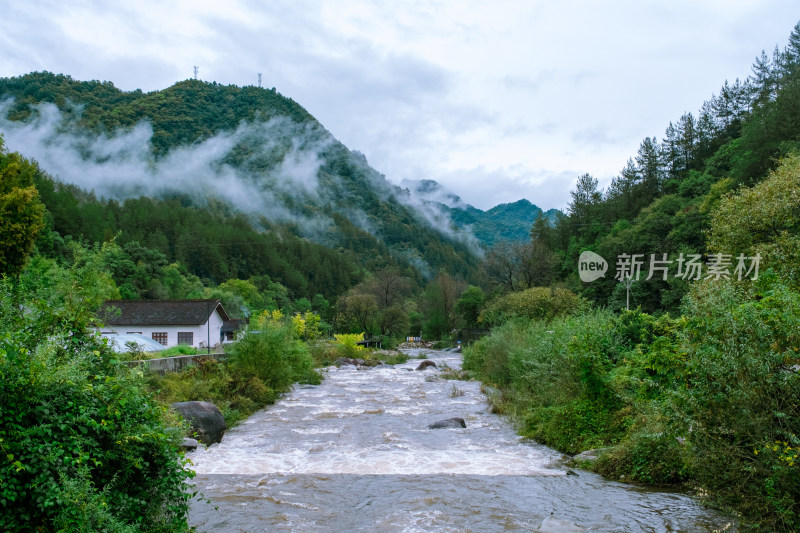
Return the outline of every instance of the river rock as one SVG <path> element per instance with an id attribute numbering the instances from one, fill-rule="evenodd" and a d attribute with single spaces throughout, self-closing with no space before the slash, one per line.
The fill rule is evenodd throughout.
<path id="1" fill-rule="evenodd" d="M 192 435 L 196 434 L 199 441 L 205 444 L 211 444 L 221 442 L 226 429 L 226 425 L 224 417 L 219 409 L 213 403 L 202 401 L 190 401 L 186 402 L 177 402 L 170 406 L 181 415 L 191 426 Z"/>
<path id="2" fill-rule="evenodd" d="M 466 428 L 465 422 L 463 418 L 455 417 L 452 418 L 440 420 L 428 426 L 429 429 L 452 428 Z"/>
<path id="3" fill-rule="evenodd" d="M 592 449 L 585 451 L 572 457 L 573 461 L 578 462 L 595 462 L 601 454 L 607 452 L 612 448 L 607 447 L 603 448 Z"/>
<path id="4" fill-rule="evenodd" d="M 180 448 L 185 451 L 195 451 L 199 444 L 197 440 L 189 437 L 185 437 L 182 441 Z"/>
<path id="5" fill-rule="evenodd" d="M 416 369 L 417 371 L 421 371 L 426 369 L 430 367 L 437 368 L 438 368 L 435 362 L 434 362 L 430 360 L 425 360 L 420 363 Z"/>

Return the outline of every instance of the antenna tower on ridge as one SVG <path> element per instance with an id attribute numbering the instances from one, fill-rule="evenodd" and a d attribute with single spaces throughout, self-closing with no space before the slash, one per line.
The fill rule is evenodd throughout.
<path id="1" fill-rule="evenodd" d="M 196 65 L 192 68 L 194 68 L 194 79 L 197 80 L 198 76 L 198 74 L 199 66 Z"/>
<path id="2" fill-rule="evenodd" d="M 262 73 L 258 73 L 258 87 L 261 88 L 262 84 Z"/>

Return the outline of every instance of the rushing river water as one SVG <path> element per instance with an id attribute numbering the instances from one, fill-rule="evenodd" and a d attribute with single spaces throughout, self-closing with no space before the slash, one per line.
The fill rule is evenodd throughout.
<path id="1" fill-rule="evenodd" d="M 320 386 L 300 386 L 277 402 L 226 433 L 222 443 L 188 454 L 194 465 L 196 486 L 210 502 L 194 502 L 189 522 L 205 532 L 393 532 L 608 531 L 621 532 L 734 531 L 729 519 L 702 507 L 684 494 L 659 492 L 607 480 L 585 470 L 569 476 L 558 452 L 518 437 L 506 420 L 490 412 L 479 383 L 439 379 L 437 369 L 414 371 L 420 361 L 412 359 L 405 365 L 359 370 L 352 366 L 332 367 Z M 427 351 L 427 356 L 439 366 L 460 367 L 460 354 Z M 466 420 L 466 429 L 428 429 L 430 423 L 455 416 Z"/>

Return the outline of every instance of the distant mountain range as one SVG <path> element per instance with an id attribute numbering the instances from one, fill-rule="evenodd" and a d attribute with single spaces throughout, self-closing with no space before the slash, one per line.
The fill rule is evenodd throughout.
<path id="1" fill-rule="evenodd" d="M 424 180 L 404 180 L 400 185 L 409 190 L 410 194 L 422 200 L 429 206 L 445 213 L 459 230 L 472 232 L 482 245 L 489 247 L 499 240 L 526 240 L 530 238 L 530 230 L 533 222 L 542 215 L 553 225 L 560 211 L 556 209 L 543 210 L 525 198 L 512 203 L 500 204 L 486 211 L 481 210 L 464 202 L 459 196 L 434 180 L 426 179 Z"/>

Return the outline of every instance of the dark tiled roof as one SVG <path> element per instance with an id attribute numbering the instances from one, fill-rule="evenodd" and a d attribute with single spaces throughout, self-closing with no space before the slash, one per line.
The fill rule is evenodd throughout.
<path id="1" fill-rule="evenodd" d="M 98 315 L 109 326 L 122 325 L 138 326 L 161 325 L 201 325 L 205 323 L 216 308 L 224 322 L 231 319 L 218 300 L 174 300 L 170 301 L 160 300 L 143 301 L 125 300 L 109 300 L 104 303 Z"/>
<path id="2" fill-rule="evenodd" d="M 224 321 L 224 322 L 221 328 L 221 333 L 232 333 L 244 326 L 249 322 L 245 319 L 232 319 Z"/>

